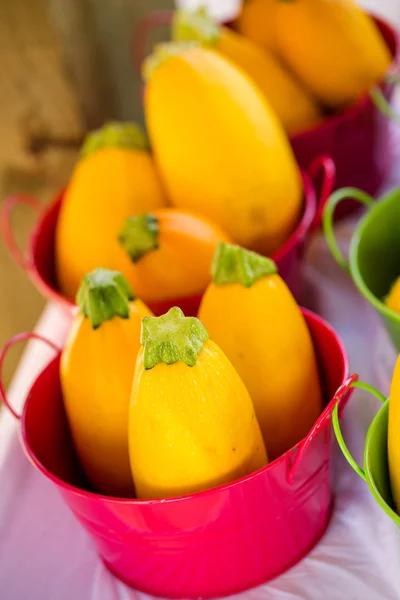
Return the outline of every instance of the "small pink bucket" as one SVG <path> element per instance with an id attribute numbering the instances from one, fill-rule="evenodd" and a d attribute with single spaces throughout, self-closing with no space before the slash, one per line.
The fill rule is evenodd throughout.
<path id="1" fill-rule="evenodd" d="M 15 261 L 28 275 L 36 287 L 47 299 L 55 301 L 69 312 L 73 311 L 75 304 L 63 296 L 58 289 L 55 265 L 55 235 L 58 216 L 64 192 L 61 192 L 47 208 L 43 209 L 41 202 L 31 196 L 19 194 L 5 199 L 0 217 L 0 222 L 3 239 Z M 272 257 L 277 264 L 280 274 L 287 283 L 299 301 L 302 290 L 302 267 L 304 251 L 314 231 L 319 227 L 326 202 L 334 186 L 335 174 L 335 166 L 329 157 L 322 156 L 312 162 L 308 172 L 302 172 L 304 192 L 304 211 L 296 229 L 287 241 Z M 26 204 L 38 213 L 38 220 L 30 236 L 26 257 L 20 250 L 14 238 L 11 223 L 12 210 L 16 204 Z M 196 316 L 201 299 L 201 295 L 192 297 L 178 298 L 148 305 L 155 315 L 162 315 L 173 306 L 179 306 L 187 316 Z M 311 178 L 321 178 L 321 190 L 318 202 Z"/>
<path id="2" fill-rule="evenodd" d="M 232 483 L 199 493 L 170 499 L 145 501 L 107 497 L 90 492 L 74 454 L 64 411 L 59 375 L 60 352 L 39 375 L 28 394 L 21 418 L 21 436 L 25 453 L 34 466 L 57 487 L 66 503 L 93 540 L 100 556 L 109 570 L 130 586 L 153 595 L 174 598 L 211 598 L 239 592 L 265 582 L 284 572 L 304 557 L 315 545 L 327 529 L 333 508 L 333 497 L 331 487 L 331 416 L 334 405 L 341 399 L 341 411 L 350 397 L 353 378 L 348 379 L 348 360 L 341 342 L 329 325 L 311 312 L 303 310 L 316 349 L 325 393 L 326 407 L 307 437 L 280 458 L 254 473 Z M 35 334 L 20 334 L 7 343 L 0 356 L 0 393 L 11 412 L 19 418 L 7 401 L 1 381 L 1 368 L 8 349 L 17 342 L 32 337 L 44 340 Z"/>
<path id="3" fill-rule="evenodd" d="M 337 173 L 335 189 L 350 186 L 356 186 L 374 196 L 382 185 L 391 169 L 394 157 L 389 132 L 390 122 L 377 108 L 367 93 L 346 110 L 327 118 L 321 125 L 291 137 L 290 141 L 299 166 L 304 169 L 318 156 L 327 155 L 331 157 L 336 166 Z M 170 25 L 174 11 L 155 11 L 150 13 L 139 22 L 134 33 L 132 51 L 134 69 L 138 75 L 141 71 L 141 65 L 146 53 L 151 32 L 156 28 Z M 393 57 L 392 70 L 399 59 L 399 40 L 397 32 L 387 23 L 379 18 L 373 17 Z M 336 215 L 339 219 L 360 206 L 349 200 L 342 204 Z M 390 102 L 393 96 L 394 86 L 387 81 L 382 81 L 381 86 L 385 99 Z M 228 28 L 232 26 L 231 22 L 227 24 Z"/>

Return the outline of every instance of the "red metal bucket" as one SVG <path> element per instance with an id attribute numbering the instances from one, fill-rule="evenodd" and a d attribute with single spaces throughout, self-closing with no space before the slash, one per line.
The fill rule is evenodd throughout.
<path id="1" fill-rule="evenodd" d="M 103 562 L 117 577 L 139 590 L 159 596 L 174 598 L 210 598 L 239 592 L 270 580 L 288 569 L 304 557 L 320 539 L 328 527 L 333 505 L 330 452 L 332 439 L 331 416 L 333 407 L 340 398 L 342 410 L 351 394 L 346 353 L 335 332 L 320 318 L 308 311 L 303 310 L 315 345 L 325 392 L 326 408 L 306 438 L 281 457 L 255 473 L 229 484 L 188 496 L 162 500 L 128 500 L 102 496 L 89 491 L 74 454 L 64 411 L 59 376 L 59 353 L 41 373 L 28 394 L 21 418 L 22 443 L 26 454 L 35 467 L 56 485 L 70 509 L 90 535 Z M 16 342 L 27 338 L 30 334 L 23 334 L 7 343 L 0 357 L 0 370 L 7 350 Z M 3 386 L 0 391 L 6 403 Z"/>
<path id="2" fill-rule="evenodd" d="M 55 301 L 70 312 L 74 310 L 75 304 L 63 296 L 58 289 L 55 265 L 55 235 L 58 215 L 63 197 L 62 191 L 49 206 L 43 210 L 42 205 L 38 200 L 26 195 L 18 195 L 7 198 L 4 203 L 0 222 L 3 238 L 13 258 L 23 268 L 39 291 L 48 299 Z M 280 274 L 289 286 L 296 298 L 300 300 L 302 288 L 302 270 L 303 254 L 312 234 L 320 225 L 325 204 L 334 186 L 335 166 L 329 157 L 323 156 L 313 161 L 309 169 L 309 173 L 303 172 L 304 202 L 304 209 L 302 217 L 296 229 L 287 241 L 272 257 L 277 264 Z M 38 219 L 29 239 L 26 256 L 19 250 L 13 235 L 11 223 L 12 208 L 19 203 L 26 204 L 39 213 Z M 192 297 L 178 298 L 148 305 L 155 315 L 164 314 L 172 306 L 179 306 L 187 316 L 196 316 L 201 299 L 201 295 Z M 311 179 L 317 177 L 322 173 L 321 193 L 318 202 Z"/>
<path id="3" fill-rule="evenodd" d="M 389 132 L 390 122 L 373 103 L 368 93 L 346 110 L 329 117 L 320 125 L 291 137 L 290 141 L 299 166 L 304 169 L 318 156 L 327 155 L 331 157 L 336 166 L 337 173 L 335 189 L 350 186 L 359 187 L 374 196 L 384 182 L 392 166 L 394 157 Z M 145 56 L 149 38 L 152 30 L 162 25 L 170 25 L 174 11 L 155 11 L 146 16 L 138 25 L 133 36 L 133 64 L 136 72 L 140 74 L 141 64 Z M 373 17 L 393 57 L 393 67 L 400 57 L 398 33 L 387 23 L 378 17 Z M 342 204 L 336 215 L 337 218 L 343 217 L 360 206 L 350 200 Z M 380 86 L 387 101 L 390 102 L 393 96 L 394 86 L 387 81 L 383 81 Z M 230 27 L 231 23 L 225 24 Z"/>

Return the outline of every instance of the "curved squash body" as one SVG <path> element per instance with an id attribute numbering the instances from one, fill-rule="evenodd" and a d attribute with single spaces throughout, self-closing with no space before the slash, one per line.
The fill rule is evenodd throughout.
<path id="1" fill-rule="evenodd" d="M 276 29 L 280 55 L 293 71 L 325 105 L 334 109 L 343 107 L 351 103 L 364 93 L 375 83 L 382 79 L 387 72 L 391 62 L 391 56 L 372 19 L 366 14 L 351 0 L 276 0 Z"/>
<path id="2" fill-rule="evenodd" d="M 56 237 L 56 262 L 58 283 L 61 291 L 70 299 L 74 299 L 83 275 L 100 265 L 105 268 L 117 269 L 117 260 L 120 251 L 117 238 L 121 223 L 129 216 L 158 208 L 167 203 L 151 156 L 148 151 L 113 147 L 101 149 L 78 162 L 64 196 L 57 224 Z"/>
<path id="3" fill-rule="evenodd" d="M 248 0 L 243 3 L 241 11 L 234 24 L 236 29 L 244 36 L 264 48 L 265 50 L 275 52 L 276 48 L 275 18 L 276 0 Z"/>
<path id="4" fill-rule="evenodd" d="M 229 241 L 229 237 L 220 228 L 205 217 L 192 213 L 169 208 L 152 211 L 151 216 L 155 218 L 158 224 L 158 234 L 154 244 L 154 248 L 146 252 L 134 263 L 125 251 L 120 263 L 120 269 L 125 275 L 138 296 L 146 303 L 155 302 L 195 295 L 203 293 L 211 279 L 210 266 L 214 252 L 219 241 Z"/>
<path id="5" fill-rule="evenodd" d="M 400 423 L 400 356 L 397 360 L 392 378 L 390 394 L 388 421 L 388 460 L 391 488 L 393 497 L 397 511 L 400 510 Z"/>
<path id="6" fill-rule="evenodd" d="M 291 148 L 278 119 L 256 86 L 238 69 L 215 51 L 192 47 L 179 55 L 168 58 L 155 68 L 147 83 L 145 98 L 146 118 L 156 160 L 172 203 L 178 207 L 198 211 L 214 220 L 239 244 L 270 254 L 283 244 L 293 231 L 299 219 L 302 206 L 302 193 L 300 176 Z"/>
<path id="7" fill-rule="evenodd" d="M 276 459 L 306 436 L 322 411 L 322 397 L 318 369 L 311 338 L 300 310 L 285 284 L 277 274 L 259 279 L 249 289 L 237 283 L 219 286 L 212 282 L 204 295 L 199 312 L 199 317 L 209 332 L 210 337 L 218 344 L 232 362 L 247 388 L 253 401 L 270 460 Z"/>
<path id="8" fill-rule="evenodd" d="M 88 319 L 79 313 L 75 318 L 65 347 L 62 354 L 60 373 L 65 407 L 67 416 L 78 457 L 89 480 L 96 490 L 105 494 L 121 497 L 131 497 L 135 494 L 129 461 L 128 442 L 128 427 L 129 401 L 134 369 L 133 365 L 140 347 L 140 331 L 142 318 L 152 314 L 140 300 L 130 303 L 130 316 L 126 319 L 116 317 L 103 323 L 95 331 Z"/>
<path id="9" fill-rule="evenodd" d="M 219 43 L 217 47 L 219 51 L 247 73 L 265 96 L 286 130 L 290 134 L 297 133 L 317 124 L 323 118 L 317 105 L 306 91 L 278 61 L 272 54 L 263 51 L 250 41 L 230 30 L 222 28 Z"/>
<path id="10" fill-rule="evenodd" d="M 131 466 L 138 498 L 158 498 L 189 494 L 229 482 L 253 472 L 267 463 L 266 452 L 251 400 L 243 383 L 230 362 L 216 344 L 209 340 L 204 343 L 194 364 L 188 366 L 182 359 L 172 364 L 158 363 L 152 368 L 145 368 L 146 348 L 139 351 L 132 391 L 129 427 L 129 442 Z M 159 319 L 168 317 L 168 313 Z"/>

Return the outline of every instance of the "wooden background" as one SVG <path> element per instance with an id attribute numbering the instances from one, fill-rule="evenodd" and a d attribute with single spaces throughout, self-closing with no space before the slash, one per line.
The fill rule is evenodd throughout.
<path id="1" fill-rule="evenodd" d="M 109 118 L 143 120 L 139 97 L 139 82 L 131 68 L 131 43 L 135 25 L 148 11 L 173 7 L 173 0 L 14 0 L 0 2 L 0 140 L 0 203 L 11 193 L 30 192 L 46 204 L 68 179 L 77 155 L 77 149 L 86 130 L 99 125 Z M 0 347 L 13 334 L 32 329 L 44 305 L 44 301 L 23 272 L 12 261 L 3 243 L 0 243 Z M 18 241 L 23 245 L 35 216 L 24 207 L 15 211 L 13 223 Z M 5 381 L 8 382 L 22 348 L 18 348 L 5 366 Z"/>

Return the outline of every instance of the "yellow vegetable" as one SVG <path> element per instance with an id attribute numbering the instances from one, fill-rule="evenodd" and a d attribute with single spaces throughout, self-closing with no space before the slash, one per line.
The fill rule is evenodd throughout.
<path id="1" fill-rule="evenodd" d="M 242 35 L 263 47 L 265 50 L 276 52 L 275 13 L 275 8 L 276 0 L 247 0 L 243 2 L 243 6 L 241 11 L 235 22 L 235 27 Z"/>
<path id="2" fill-rule="evenodd" d="M 334 109 L 343 107 L 351 103 L 385 75 L 391 62 L 391 56 L 374 22 L 351 0 L 276 0 L 276 33 L 280 55 L 287 64 L 320 100 L 325 105 Z"/>
<path id="3" fill-rule="evenodd" d="M 255 85 L 229 61 L 214 51 L 185 42 L 161 45 L 145 64 L 144 72 L 147 79 L 145 94 L 145 109 L 147 123 L 155 157 L 171 201 L 175 206 L 201 212 L 216 222 L 238 243 L 265 253 L 273 252 L 284 243 L 296 227 L 302 209 L 302 189 L 300 175 L 291 149 L 281 124 Z"/>
<path id="4" fill-rule="evenodd" d="M 147 138 L 138 125 L 130 124 L 109 123 L 99 130 L 89 134 L 83 147 L 81 157 L 76 166 L 64 196 L 57 224 L 56 237 L 56 265 L 58 282 L 61 292 L 73 301 L 83 276 L 100 265 L 105 268 L 117 269 L 121 251 L 117 238 L 122 223 L 127 217 L 158 208 L 167 203 L 148 146 Z"/>
<path id="5" fill-rule="evenodd" d="M 213 48 L 245 72 L 258 87 L 270 104 L 288 133 L 298 132 L 314 125 L 322 118 L 319 108 L 308 93 L 273 55 L 231 29 L 219 26 L 208 14 L 204 6 L 194 11 L 177 10 L 173 22 L 173 40 L 178 41 L 185 41 L 195 40 L 200 42 L 206 47 Z"/>
<path id="6" fill-rule="evenodd" d="M 152 314 L 140 300 L 134 298 L 130 286 L 120 273 L 98 269 L 84 277 L 77 298 L 80 310 L 74 319 L 61 359 L 60 373 L 65 407 L 75 447 L 82 466 L 89 480 L 97 491 L 113 496 L 130 497 L 134 495 L 133 482 L 129 464 L 128 435 L 129 402 L 134 370 L 133 365 L 140 347 L 140 330 L 142 318 Z"/>
<path id="7" fill-rule="evenodd" d="M 400 463 L 400 355 L 397 360 L 392 378 L 390 394 L 388 421 L 388 460 L 391 489 L 396 508 L 399 513 L 400 509 L 400 471 L 399 467 Z"/>
<path id="8" fill-rule="evenodd" d="M 395 312 L 400 314 L 400 277 L 396 279 L 384 301 L 387 307 Z"/>
<path id="9" fill-rule="evenodd" d="M 317 363 L 310 334 L 303 316 L 291 293 L 277 273 L 275 262 L 236 246 L 220 243 L 215 254 L 212 269 L 213 281 L 205 292 L 199 311 L 199 317 L 207 329 L 211 337 L 227 355 L 243 380 L 253 401 L 270 460 L 275 459 L 305 437 L 322 411 L 322 396 Z"/>
<path id="10" fill-rule="evenodd" d="M 267 463 L 267 456 L 253 406 L 246 388 L 230 362 L 216 344 L 210 340 L 204 327 L 198 319 L 184 316 L 179 308 L 175 307 L 161 317 L 144 318 L 142 326 L 142 348 L 139 352 L 133 384 L 129 426 L 129 442 L 131 466 L 138 498 L 160 498 L 192 493 L 229 482 L 256 470 Z"/>

